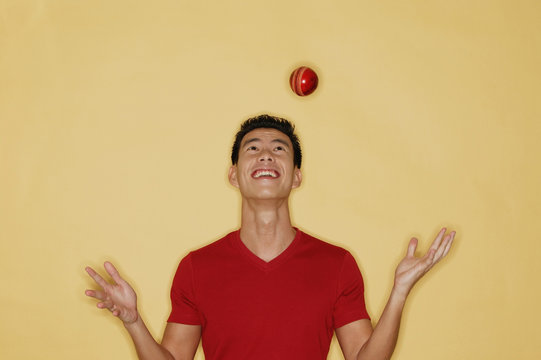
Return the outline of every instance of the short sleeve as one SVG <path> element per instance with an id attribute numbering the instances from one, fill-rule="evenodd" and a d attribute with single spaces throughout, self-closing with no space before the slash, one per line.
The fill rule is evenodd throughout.
<path id="1" fill-rule="evenodd" d="M 174 277 L 170 293 L 172 310 L 167 322 L 187 324 L 190 325 L 200 325 L 201 322 L 195 299 L 195 290 L 193 278 L 194 278 L 191 258 L 191 254 L 188 254 L 180 263 Z"/>
<path id="2" fill-rule="evenodd" d="M 364 297 L 364 285 L 361 273 L 352 255 L 349 252 L 345 252 L 341 270 L 339 275 L 337 296 L 333 312 L 333 326 L 335 329 L 354 321 L 362 319 L 370 319 L 366 307 Z"/>

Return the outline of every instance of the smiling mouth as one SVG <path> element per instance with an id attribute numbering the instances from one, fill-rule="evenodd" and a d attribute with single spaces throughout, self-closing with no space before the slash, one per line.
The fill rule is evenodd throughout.
<path id="1" fill-rule="evenodd" d="M 276 171 L 271 169 L 257 169 L 259 170 L 255 170 L 251 175 L 252 177 L 256 179 L 261 178 L 277 178 L 281 175 Z"/>

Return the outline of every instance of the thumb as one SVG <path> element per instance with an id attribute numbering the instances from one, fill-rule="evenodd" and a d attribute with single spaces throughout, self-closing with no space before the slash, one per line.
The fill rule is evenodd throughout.
<path id="1" fill-rule="evenodd" d="M 418 240 L 416 238 L 412 238 L 409 243 L 407 251 L 407 256 L 409 257 L 413 257 L 415 253 L 418 244 Z"/>

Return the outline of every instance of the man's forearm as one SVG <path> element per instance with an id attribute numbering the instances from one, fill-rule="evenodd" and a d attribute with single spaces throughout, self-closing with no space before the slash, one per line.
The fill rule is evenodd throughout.
<path id="1" fill-rule="evenodd" d="M 171 353 L 161 345 L 155 341 L 155 340 L 148 330 L 140 315 L 139 315 L 136 321 L 130 324 L 124 324 L 134 343 L 139 360 L 175 360 Z"/>
<path id="2" fill-rule="evenodd" d="M 402 294 L 393 288 L 390 297 L 382 314 L 370 337 L 360 350 L 356 360 L 389 360 L 395 348 L 398 336 L 402 314 L 407 296 Z"/>

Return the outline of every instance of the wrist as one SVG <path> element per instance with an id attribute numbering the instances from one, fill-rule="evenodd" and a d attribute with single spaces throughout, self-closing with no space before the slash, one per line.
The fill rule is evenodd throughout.
<path id="1" fill-rule="evenodd" d="M 392 300 L 396 302 L 405 303 L 410 291 L 410 289 L 406 289 L 395 284 L 392 289 L 390 297 L 391 299 Z"/>
<path id="2" fill-rule="evenodd" d="M 125 328 L 129 330 L 139 326 L 142 321 L 142 320 L 137 311 L 135 313 L 134 320 L 127 321 L 123 321 L 123 324 Z"/>

